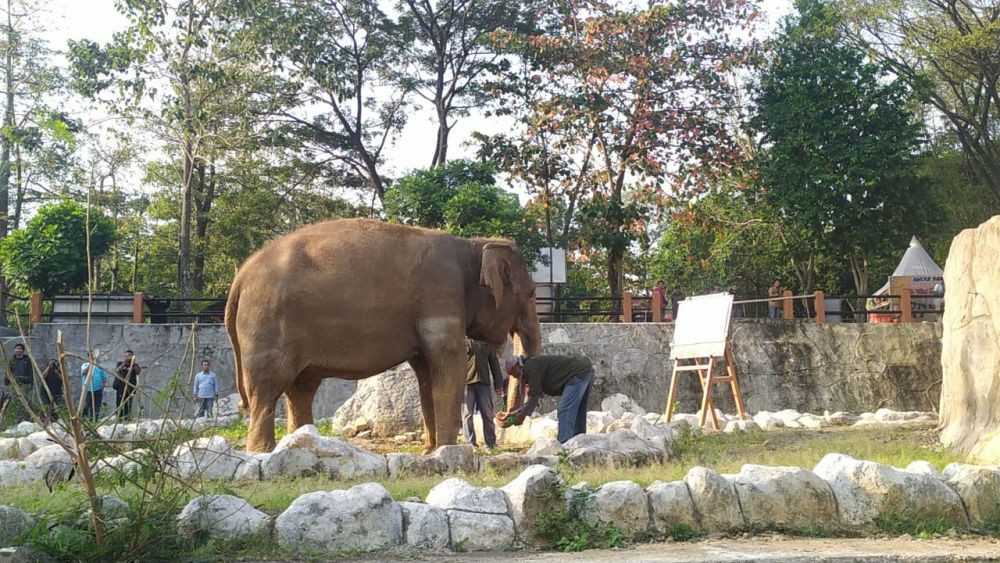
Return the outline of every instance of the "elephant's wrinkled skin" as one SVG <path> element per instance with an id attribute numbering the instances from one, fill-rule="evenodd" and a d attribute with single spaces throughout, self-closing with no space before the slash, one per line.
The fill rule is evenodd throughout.
<path id="1" fill-rule="evenodd" d="M 246 260 L 234 278 L 224 318 L 235 355 L 238 386 L 242 407 L 250 412 L 247 451 L 270 451 L 275 445 L 274 422 L 276 400 L 285 393 L 289 432 L 313 422 L 312 401 L 323 378 L 364 379 L 408 360 L 418 377 L 425 431 L 425 450 L 456 442 L 466 363 L 466 336 L 501 346 L 509 334 L 517 336 L 526 355 L 538 354 L 540 332 L 534 300 L 534 285 L 519 250 L 509 240 L 465 240 L 438 231 L 392 225 L 364 218 L 316 223 L 276 240 Z"/>

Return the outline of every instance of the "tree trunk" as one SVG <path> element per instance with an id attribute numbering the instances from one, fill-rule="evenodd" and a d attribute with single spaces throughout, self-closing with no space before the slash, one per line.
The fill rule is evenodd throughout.
<path id="1" fill-rule="evenodd" d="M 206 166 L 201 162 L 198 166 L 198 195 L 196 203 L 195 233 L 196 243 L 192 279 L 193 291 L 200 295 L 204 293 L 205 285 L 205 256 L 208 243 L 207 238 L 207 230 L 211 208 L 215 196 L 216 176 L 214 164 L 210 165 L 206 179 Z"/>
<path id="2" fill-rule="evenodd" d="M 439 100 L 439 106 L 437 110 L 438 123 L 437 136 L 434 156 L 432 160 L 432 167 L 440 166 L 445 164 L 447 159 L 448 145 L 448 141 L 450 129 L 447 123 L 447 110 L 440 104 L 443 102 Z"/>
<path id="3" fill-rule="evenodd" d="M 2 142 L 0 149 L 0 241 L 8 235 L 9 229 L 9 194 L 11 170 L 11 155 L 12 143 L 8 134 L 0 135 Z M 5 130 L 12 131 L 15 124 L 14 115 L 13 48 L 15 40 L 12 21 L 10 0 L 7 1 L 7 25 L 6 34 L 7 46 L 4 61 L 6 95 L 3 124 Z M 5 275 L 0 275 L 0 326 L 6 326 L 7 294 L 7 287 Z"/>
<path id="4" fill-rule="evenodd" d="M 191 232 L 193 197 L 193 174 L 194 170 L 193 153 L 193 143 L 187 139 L 183 143 L 183 160 L 182 195 L 179 236 L 178 275 L 178 282 L 181 298 L 190 298 L 192 294 L 191 271 L 190 265 L 191 259 Z M 185 302 L 184 312 L 190 311 L 190 304 Z"/>

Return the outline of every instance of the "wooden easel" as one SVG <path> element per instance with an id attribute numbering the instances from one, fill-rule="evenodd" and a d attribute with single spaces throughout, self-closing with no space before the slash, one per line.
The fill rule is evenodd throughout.
<path id="1" fill-rule="evenodd" d="M 735 364 L 728 337 L 730 319 L 734 297 L 726 292 L 693 297 L 679 303 L 680 309 L 671 344 L 671 356 L 673 367 L 666 408 L 666 421 L 671 421 L 677 394 L 679 374 L 693 371 L 699 378 L 703 394 L 701 405 L 700 426 L 704 426 L 710 413 L 715 430 L 721 430 L 718 418 L 715 412 L 713 398 L 714 385 L 718 383 L 729 383 L 738 414 L 742 420 L 746 420 L 745 409 L 742 401 Z M 726 375 L 714 375 L 720 361 L 725 367 Z"/>
<path id="2" fill-rule="evenodd" d="M 666 418 L 667 422 L 671 421 L 677 395 L 678 375 L 683 372 L 695 372 L 698 376 L 703 392 L 701 408 L 700 426 L 705 426 L 709 413 L 711 414 L 713 426 L 716 430 L 721 430 L 720 424 L 714 408 L 713 395 L 714 385 L 718 383 L 729 383 L 732 392 L 738 415 L 742 420 L 746 420 L 745 408 L 742 401 L 738 379 L 735 367 L 735 362 L 731 349 L 727 343 L 724 355 L 718 358 L 713 356 L 685 359 L 674 359 L 672 374 L 668 397 Z M 720 360 L 725 366 L 726 376 L 715 375 L 714 370 Z M 694 362 L 689 364 L 681 364 L 687 360 Z"/>

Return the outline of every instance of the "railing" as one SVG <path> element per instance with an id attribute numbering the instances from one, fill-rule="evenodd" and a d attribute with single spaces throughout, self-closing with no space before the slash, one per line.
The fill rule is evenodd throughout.
<path id="1" fill-rule="evenodd" d="M 940 300 L 944 294 L 914 295 L 905 288 L 896 295 L 861 295 L 829 297 L 821 291 L 799 296 L 785 290 L 782 296 L 734 301 L 732 317 L 736 319 L 770 318 L 774 320 L 811 320 L 818 324 L 828 323 L 828 317 L 836 317 L 841 322 L 913 322 L 927 315 L 941 315 L 943 306 L 925 310 L 920 302 L 926 300 Z M 119 311 L 87 311 L 87 296 L 58 297 L 60 303 L 79 301 L 80 311 L 53 311 L 52 300 L 45 301 L 37 291 L 27 300 L 30 304 L 27 320 L 32 324 L 58 319 L 93 320 L 98 322 L 149 323 L 223 323 L 226 297 L 157 298 L 138 293 L 128 296 L 99 296 L 119 303 Z M 664 292 L 656 288 L 650 295 L 636 296 L 626 291 L 620 298 L 600 296 L 538 297 L 539 321 L 545 322 L 663 322 L 668 318 Z M 848 306 L 848 310 L 828 310 L 827 302 L 830 298 Z M 878 299 L 888 304 L 887 308 L 867 309 L 868 299 Z M 771 302 L 780 304 L 776 311 L 772 311 Z M 10 311 L 24 316 L 25 311 Z M 131 308 L 125 308 L 125 301 L 130 302 Z"/>

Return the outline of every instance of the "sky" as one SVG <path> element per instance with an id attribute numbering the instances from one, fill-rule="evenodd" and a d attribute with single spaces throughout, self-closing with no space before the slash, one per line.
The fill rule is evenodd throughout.
<path id="1" fill-rule="evenodd" d="M 105 43 L 111 40 L 114 33 L 127 27 L 127 20 L 114 9 L 114 0 L 48 0 L 48 13 L 45 36 L 54 50 L 64 50 L 68 40 L 88 39 L 100 43 Z M 425 110 L 412 115 L 400 137 L 392 148 L 387 150 L 387 170 L 390 175 L 400 175 L 411 169 L 428 166 L 432 158 L 433 144 L 427 141 L 434 138 L 436 129 L 431 111 Z M 465 145 L 474 130 L 489 134 L 501 132 L 508 125 L 499 120 L 481 119 L 472 116 L 460 120 L 451 133 L 449 157 L 454 158 L 474 155 L 474 148 Z M 779 20 L 792 10 L 792 0 L 761 0 L 764 19 L 760 26 L 762 33 L 769 34 Z"/>

